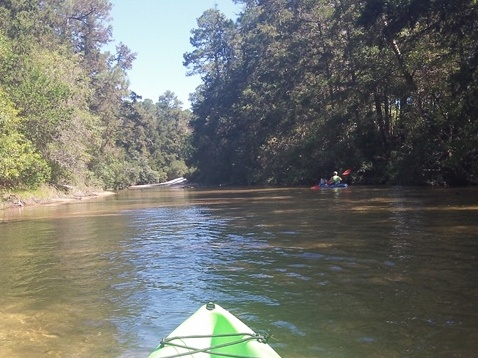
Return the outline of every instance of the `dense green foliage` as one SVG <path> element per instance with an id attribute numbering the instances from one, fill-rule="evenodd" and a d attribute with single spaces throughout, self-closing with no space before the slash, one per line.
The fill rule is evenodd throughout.
<path id="1" fill-rule="evenodd" d="M 20 119 L 17 115 L 12 103 L 9 102 L 5 93 L 0 90 L 0 187 L 11 188 L 24 184 L 34 188 L 49 178 L 49 169 L 45 160 L 36 152 L 34 146 L 22 134 L 19 130 Z"/>
<path id="2" fill-rule="evenodd" d="M 478 2 L 471 0 L 365 0 L 235 0 L 244 6 L 243 12 L 235 23 L 228 20 L 217 10 L 207 10 L 199 20 L 191 40 L 194 50 L 185 55 L 185 66 L 203 77 L 203 86 L 197 91 L 193 105 L 193 155 L 191 161 L 197 168 L 197 178 L 217 183 L 258 184 L 264 183 L 281 184 L 311 183 L 321 176 L 328 176 L 334 170 L 353 168 L 356 182 L 407 184 L 461 184 L 478 182 L 478 85 Z"/>
<path id="3" fill-rule="evenodd" d="M 154 104 L 150 101 L 138 102 L 139 96 L 130 96 L 126 74 L 136 57 L 123 43 L 117 46 L 115 54 L 102 50 L 111 39 L 111 29 L 108 24 L 111 5 L 107 0 L 40 1 L 32 0 L 6 0 L 0 6 L 0 188 L 32 188 L 41 184 L 91 186 L 116 189 L 139 183 L 154 183 L 186 174 L 188 170 L 184 161 L 189 132 L 187 125 L 190 112 L 183 110 L 174 95 L 168 92 Z"/>
<path id="4" fill-rule="evenodd" d="M 111 40 L 109 21 L 111 6 L 109 0 L 5 0 L 0 5 L 0 188 L 32 188 L 41 184 L 91 186 L 118 189 L 134 184 L 154 183 L 193 173 L 191 178 L 204 182 L 250 185 L 261 184 L 285 185 L 310 184 L 336 170 L 353 169 L 353 181 L 364 183 L 420 184 L 478 184 L 478 1 L 471 0 L 234 0 L 242 5 L 242 13 L 234 22 L 215 9 L 205 10 L 191 36 L 192 51 L 184 55 L 184 63 L 191 73 L 202 76 L 202 84 L 193 95 L 192 112 L 185 110 L 172 92 L 166 92 L 154 102 L 130 91 L 126 73 L 132 66 L 136 55 L 121 43 L 113 54 L 103 49 Z"/>

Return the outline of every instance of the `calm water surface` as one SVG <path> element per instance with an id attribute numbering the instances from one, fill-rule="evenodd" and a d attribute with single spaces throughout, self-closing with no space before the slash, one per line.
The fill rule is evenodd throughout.
<path id="1" fill-rule="evenodd" d="M 316 191 L 302 188 L 282 189 L 197 190 L 163 189 L 129 190 L 107 198 L 57 206 L 17 209 L 0 212 L 0 357 L 146 357 L 162 338 L 204 303 L 215 301 L 238 316 L 253 329 L 271 331 L 273 338 L 270 343 L 282 357 L 469 357 L 478 355 L 478 189 L 351 188 Z"/>

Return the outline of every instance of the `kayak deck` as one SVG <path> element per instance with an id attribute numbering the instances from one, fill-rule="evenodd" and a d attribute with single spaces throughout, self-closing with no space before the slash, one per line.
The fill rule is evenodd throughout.
<path id="1" fill-rule="evenodd" d="M 281 358 L 267 343 L 268 335 L 261 335 L 256 333 L 236 317 L 218 305 L 210 303 L 203 306 L 180 325 L 167 337 L 163 339 L 158 347 L 150 354 L 149 358 L 184 357 L 202 358 L 209 357 L 228 357 Z"/>

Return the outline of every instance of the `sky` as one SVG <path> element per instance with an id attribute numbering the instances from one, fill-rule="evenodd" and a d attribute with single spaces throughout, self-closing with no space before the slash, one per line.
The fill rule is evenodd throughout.
<path id="1" fill-rule="evenodd" d="M 183 108 L 189 108 L 189 96 L 201 82 L 199 76 L 186 76 L 187 69 L 183 65 L 183 54 L 194 50 L 190 44 L 191 30 L 197 27 L 197 20 L 205 10 L 216 7 L 227 17 L 235 20 L 242 7 L 231 0 L 110 0 L 113 6 L 111 13 L 112 20 L 110 23 L 113 29 L 113 41 L 107 49 L 114 51 L 115 44 L 124 43 L 136 56 L 132 70 L 128 71 L 128 76 L 130 83 L 130 89 L 145 98 L 155 101 L 168 90 L 173 92 L 183 104 Z"/>

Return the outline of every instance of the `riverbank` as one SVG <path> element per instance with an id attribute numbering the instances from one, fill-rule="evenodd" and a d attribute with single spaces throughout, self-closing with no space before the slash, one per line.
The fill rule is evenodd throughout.
<path id="1" fill-rule="evenodd" d="M 0 210 L 4 210 L 22 207 L 44 205 L 56 205 L 81 201 L 107 196 L 116 194 L 112 191 L 104 191 L 91 188 L 78 188 L 67 186 L 59 188 L 50 186 L 43 186 L 38 189 L 33 191 L 24 191 L 20 190 L 10 191 L 0 191 Z"/>
<path id="2" fill-rule="evenodd" d="M 95 188 L 80 188 L 67 185 L 59 186 L 55 186 L 43 185 L 39 189 L 26 191 L 18 190 L 0 190 L 0 210 L 29 206 L 48 205 L 53 205 L 74 202 L 102 197 L 117 194 L 113 191 L 107 191 Z M 191 187 L 195 187 L 196 185 L 188 183 L 187 179 L 181 177 L 161 183 L 141 185 L 133 185 L 127 189 L 141 189 L 159 187 L 175 187 L 180 188 Z"/>

